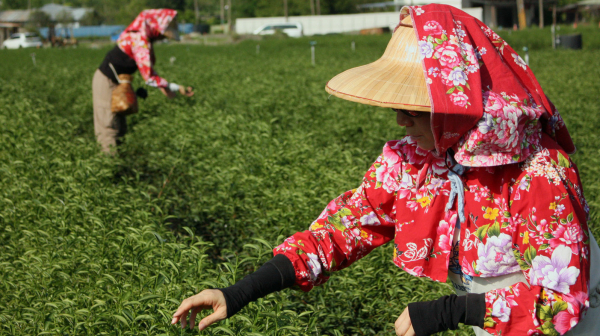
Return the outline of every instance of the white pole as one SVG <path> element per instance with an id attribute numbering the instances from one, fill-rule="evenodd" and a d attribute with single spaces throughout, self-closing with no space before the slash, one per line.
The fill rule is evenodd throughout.
<path id="1" fill-rule="evenodd" d="M 525 52 L 525 62 L 529 67 L 529 56 L 528 47 L 523 47 L 523 51 Z"/>
<path id="2" fill-rule="evenodd" d="M 314 67 L 315 65 L 315 46 L 313 45 L 311 45 L 311 62 Z"/>
<path id="3" fill-rule="evenodd" d="M 31 53 L 31 56 L 34 67 L 36 66 L 36 62 L 35 53 Z"/>
<path id="4" fill-rule="evenodd" d="M 355 49 L 355 41 L 352 41 L 351 44 L 351 49 L 354 53 Z"/>
<path id="5" fill-rule="evenodd" d="M 258 55 L 260 52 L 260 45 L 257 45 L 256 48 L 256 54 Z"/>

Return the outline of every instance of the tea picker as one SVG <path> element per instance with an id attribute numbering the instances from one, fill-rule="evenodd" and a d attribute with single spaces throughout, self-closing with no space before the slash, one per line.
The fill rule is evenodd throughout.
<path id="1" fill-rule="evenodd" d="M 412 276 L 443 283 L 450 279 L 457 295 L 447 295 L 431 301 L 409 303 L 393 326 L 398 336 L 424 336 L 458 328 L 460 323 L 472 326 L 477 336 L 567 335 L 571 336 L 600 335 L 600 250 L 588 227 L 589 210 L 576 166 L 569 156 L 575 148 L 564 121 L 544 93 L 531 70 L 512 48 L 485 24 L 468 14 L 450 5 L 405 6 L 401 12 L 400 21 L 382 57 L 372 63 L 348 70 L 332 78 L 325 86 L 327 93 L 349 101 L 392 109 L 398 125 L 406 128 L 406 137 L 385 143 L 381 154 L 365 174 L 361 185 L 332 200 L 306 231 L 295 233 L 274 249 L 274 257 L 255 272 L 233 285 L 223 289 L 207 289 L 183 301 L 173 317 L 172 323 L 181 323 L 193 327 L 197 313 L 212 306 L 214 312 L 200 321 L 199 329 L 235 314 L 250 302 L 273 292 L 295 286 L 306 292 L 324 283 L 337 271 L 349 266 L 378 247 L 393 241 L 393 263 Z M 395 297 L 391 303 L 398 310 L 408 298 Z M 392 281 L 384 286 L 400 286 Z"/>
<path id="2" fill-rule="evenodd" d="M 116 147 L 127 130 L 126 115 L 137 113 L 138 108 L 136 95 L 145 98 L 147 94 L 144 88 L 139 88 L 135 94 L 131 84 L 133 75 L 138 69 L 146 85 L 159 88 L 162 93 L 169 98 L 175 97 L 177 93 L 190 97 L 194 94 L 192 88 L 168 82 L 157 74 L 153 68 L 155 60 L 153 42 L 166 38 L 179 40 L 176 17 L 177 11 L 169 9 L 151 9 L 142 11 L 136 18 L 120 35 L 116 46 L 107 53 L 103 61 L 95 73 L 92 82 L 94 118 L 94 129 L 97 140 L 101 145 L 103 153 L 111 153 L 111 147 Z M 171 57 L 170 64 L 174 64 L 175 58 Z"/>

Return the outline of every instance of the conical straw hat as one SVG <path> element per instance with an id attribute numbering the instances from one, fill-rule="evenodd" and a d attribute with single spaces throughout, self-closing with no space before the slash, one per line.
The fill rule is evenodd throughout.
<path id="1" fill-rule="evenodd" d="M 327 92 L 340 98 L 355 102 L 371 105 L 417 111 L 431 112 L 431 104 L 425 80 L 424 73 L 415 32 L 412 26 L 412 17 L 407 16 L 393 34 L 391 39 L 382 57 L 373 63 L 350 69 L 336 76 L 327 83 L 326 88 Z"/>

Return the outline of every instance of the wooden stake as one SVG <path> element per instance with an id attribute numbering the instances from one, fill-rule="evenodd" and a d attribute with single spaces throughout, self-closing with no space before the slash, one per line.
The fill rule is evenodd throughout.
<path id="1" fill-rule="evenodd" d="M 517 0 L 518 17 L 519 27 L 520 30 L 524 30 L 526 27 L 526 16 L 524 6 L 524 0 Z"/>
<path id="2" fill-rule="evenodd" d="M 222 26 L 225 22 L 225 11 L 224 6 L 225 8 L 224 1 L 225 0 L 220 0 L 220 23 Z"/>
<path id="3" fill-rule="evenodd" d="M 233 30 L 232 15 L 232 13 L 231 0 L 228 0 L 228 14 L 227 12 L 228 20 L 228 33 L 231 34 Z"/>
<path id="4" fill-rule="evenodd" d="M 543 0 L 539 0 L 539 28 L 544 28 L 544 21 L 543 4 Z"/>
<path id="5" fill-rule="evenodd" d="M 552 29 L 552 45 L 553 49 L 556 49 L 556 15 L 557 17 L 556 5 L 554 5 L 552 11 L 553 18 Z"/>

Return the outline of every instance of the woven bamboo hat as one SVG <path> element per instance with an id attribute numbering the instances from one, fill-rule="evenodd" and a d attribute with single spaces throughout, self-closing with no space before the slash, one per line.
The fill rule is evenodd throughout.
<path id="1" fill-rule="evenodd" d="M 427 112 L 431 112 L 431 104 L 425 80 L 424 73 L 415 32 L 412 26 L 412 18 L 407 15 L 393 34 L 391 39 L 382 57 L 373 63 L 350 69 L 332 78 L 326 85 L 326 91 L 334 96 L 351 101 L 376 106 Z"/>

